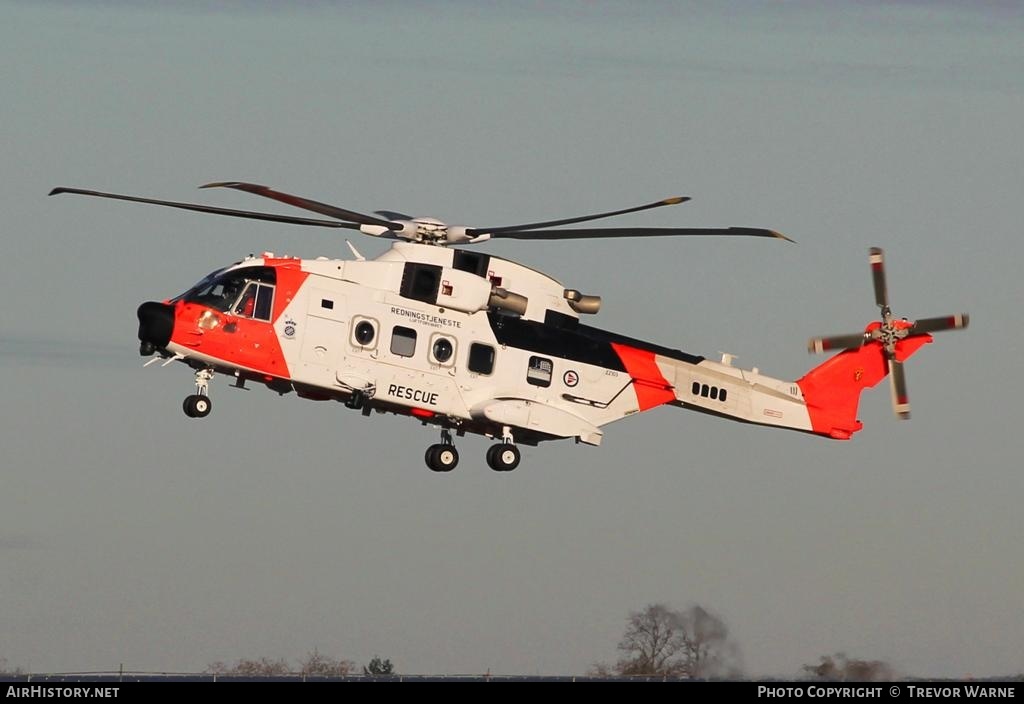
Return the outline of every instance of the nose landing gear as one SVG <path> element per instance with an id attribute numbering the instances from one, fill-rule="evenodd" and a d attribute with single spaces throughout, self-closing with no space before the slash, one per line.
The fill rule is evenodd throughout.
<path id="1" fill-rule="evenodd" d="M 212 409 L 212 402 L 208 394 L 209 381 L 213 378 L 213 369 L 201 369 L 195 372 L 195 381 L 197 393 L 186 397 L 183 403 L 183 410 L 186 415 L 191 418 L 204 418 L 209 415 Z"/>

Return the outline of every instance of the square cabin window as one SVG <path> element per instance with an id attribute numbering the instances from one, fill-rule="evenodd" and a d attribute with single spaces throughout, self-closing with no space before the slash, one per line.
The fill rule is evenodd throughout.
<path id="1" fill-rule="evenodd" d="M 532 385 L 543 387 L 549 387 L 551 383 L 553 366 L 552 360 L 543 357 L 531 356 L 529 360 L 529 364 L 527 372 L 527 382 Z"/>
<path id="2" fill-rule="evenodd" d="M 392 354 L 403 357 L 412 357 L 415 352 L 417 334 L 415 330 L 405 327 L 397 326 L 393 328 L 393 332 L 390 349 Z"/>
<path id="3" fill-rule="evenodd" d="M 495 349 L 491 346 L 479 343 L 473 343 L 470 348 L 468 363 L 468 369 L 472 372 L 487 375 L 493 373 L 495 354 Z"/>

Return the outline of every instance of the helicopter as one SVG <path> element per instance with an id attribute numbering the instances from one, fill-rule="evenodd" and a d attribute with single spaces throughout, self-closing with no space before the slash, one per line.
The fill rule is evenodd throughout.
<path id="1" fill-rule="evenodd" d="M 581 319 L 599 312 L 602 298 L 567 287 L 547 274 L 507 259 L 462 247 L 500 238 L 542 240 L 613 237 L 734 236 L 792 240 L 775 230 L 752 228 L 563 227 L 690 201 L 683 195 L 625 209 L 555 220 L 489 227 L 450 226 L 436 219 L 380 210 L 368 215 L 246 182 L 216 182 L 200 187 L 236 189 L 326 216 L 329 220 L 218 207 L 64 187 L 54 188 L 49 194 L 78 194 L 272 222 L 352 230 L 394 242 L 386 252 L 369 261 L 348 241 L 353 259 L 303 259 L 266 252 L 217 269 L 176 297 L 142 303 L 138 309 L 140 354 L 164 365 L 181 361 L 194 371 L 195 392 L 184 398 L 183 411 L 188 418 L 206 418 L 212 410 L 210 385 L 216 374 L 232 377 L 237 388 L 252 383 L 310 400 L 337 401 L 365 416 L 391 413 L 438 428 L 441 441 L 426 448 L 425 462 L 433 472 L 451 472 L 460 460 L 453 438 L 475 433 L 493 440 L 484 458 L 499 473 L 516 469 L 522 457 L 519 447 L 562 438 L 597 447 L 607 424 L 665 404 L 731 420 L 845 440 L 864 427 L 856 417 L 860 394 L 889 376 L 894 413 L 903 420 L 911 414 L 903 363 L 941 331 L 967 327 L 967 313 L 907 321 L 895 318 L 889 305 L 883 251 L 875 246 L 868 251 L 875 301 L 882 315 L 862 332 L 811 338 L 809 352 L 838 352 L 794 382 L 735 367 L 731 354 L 715 360 L 586 325 Z"/>

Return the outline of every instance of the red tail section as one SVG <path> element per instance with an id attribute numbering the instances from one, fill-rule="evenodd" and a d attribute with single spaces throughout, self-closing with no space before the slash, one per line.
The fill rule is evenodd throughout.
<path id="1" fill-rule="evenodd" d="M 861 391 L 875 386 L 888 375 L 888 367 L 880 342 L 869 342 L 858 349 L 844 351 L 811 370 L 797 382 L 803 395 L 814 432 L 837 439 L 848 439 L 864 426 L 857 419 L 857 412 Z M 907 337 L 896 344 L 896 359 L 904 361 L 933 339 L 929 334 Z M 881 326 L 876 321 L 867 327 L 869 331 Z"/>

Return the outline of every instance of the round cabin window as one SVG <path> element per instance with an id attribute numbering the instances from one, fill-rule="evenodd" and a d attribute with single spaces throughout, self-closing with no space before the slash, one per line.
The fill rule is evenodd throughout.
<path id="1" fill-rule="evenodd" d="M 374 340 L 375 334 L 375 327 L 371 322 L 363 320 L 357 324 L 355 330 L 355 338 L 358 343 L 363 346 L 369 345 Z"/>

